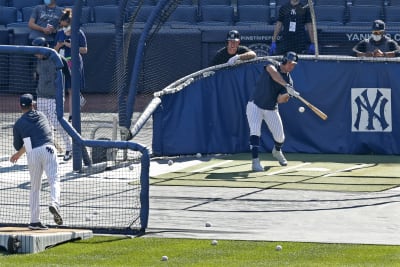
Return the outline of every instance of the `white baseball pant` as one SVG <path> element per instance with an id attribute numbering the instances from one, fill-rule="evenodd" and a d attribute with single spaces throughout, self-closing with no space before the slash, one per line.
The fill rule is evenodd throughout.
<path id="1" fill-rule="evenodd" d="M 248 120 L 250 131 L 250 136 L 254 135 L 261 136 L 261 128 L 263 119 L 266 122 L 267 126 L 271 133 L 275 142 L 279 143 L 283 143 L 285 138 L 282 121 L 278 109 L 272 110 L 266 110 L 260 108 L 252 102 L 248 102 L 246 109 L 247 120 Z"/>
<path id="2" fill-rule="evenodd" d="M 49 121 L 52 127 L 56 130 L 56 134 L 61 136 L 63 140 L 65 147 L 66 151 L 71 151 L 72 149 L 72 143 L 71 139 L 64 129 L 62 127 L 57 118 L 56 109 L 56 100 L 54 99 L 42 98 L 38 97 L 37 102 L 37 109 L 45 114 Z"/>
<path id="3" fill-rule="evenodd" d="M 45 172 L 47 177 L 50 188 L 51 204 L 58 208 L 60 204 L 60 180 L 58 174 L 58 166 L 56 152 L 56 148 L 52 145 L 42 145 L 44 146 L 37 147 L 28 152 L 27 155 L 28 167 L 30 175 L 30 180 L 31 186 L 29 204 L 30 202 L 31 219 L 31 223 L 40 222 L 40 194 L 43 170 Z"/>

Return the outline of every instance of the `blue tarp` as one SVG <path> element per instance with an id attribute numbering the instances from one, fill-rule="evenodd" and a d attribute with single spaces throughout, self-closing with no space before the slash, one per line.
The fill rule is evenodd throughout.
<path id="1" fill-rule="evenodd" d="M 292 74 L 295 86 L 302 96 L 327 114 L 329 119 L 323 121 L 307 108 L 304 113 L 299 113 L 298 108 L 305 105 L 296 99 L 292 99 L 279 107 L 285 130 L 286 140 L 283 148 L 285 152 L 358 154 L 374 153 L 379 154 L 400 154 L 399 127 L 399 116 L 394 115 L 399 112 L 400 94 L 400 82 L 397 75 L 400 71 L 400 64 L 393 62 L 376 62 L 325 60 L 301 60 Z M 246 105 L 257 78 L 262 70 L 264 62 L 255 62 L 217 71 L 215 75 L 195 81 L 180 92 L 162 97 L 162 104 L 154 115 L 153 153 L 161 155 L 174 155 L 204 153 L 237 153 L 249 151 L 249 130 L 245 113 Z M 269 152 L 272 148 L 273 140 L 264 123 L 262 138 L 262 148 Z"/>

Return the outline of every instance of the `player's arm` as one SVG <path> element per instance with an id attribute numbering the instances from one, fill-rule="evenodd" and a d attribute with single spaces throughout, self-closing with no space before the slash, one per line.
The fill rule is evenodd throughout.
<path id="1" fill-rule="evenodd" d="M 10 162 L 15 163 L 18 161 L 18 160 L 26 151 L 24 146 L 22 146 L 16 153 L 11 156 L 10 161 Z"/>
<path id="2" fill-rule="evenodd" d="M 315 43 L 314 38 L 314 34 L 313 30 L 312 23 L 306 23 L 306 28 L 309 35 L 310 42 L 313 44 Z"/>
<path id="3" fill-rule="evenodd" d="M 37 24 L 36 24 L 35 20 L 36 19 L 31 17 L 28 22 L 28 26 L 30 29 L 38 31 L 43 33 L 47 35 L 51 34 L 55 32 L 55 30 L 53 26 L 49 25 L 46 27 L 42 27 Z"/>
<path id="4" fill-rule="evenodd" d="M 355 53 L 355 56 L 360 57 L 371 57 L 373 56 L 373 52 L 367 52 L 366 49 L 366 42 L 363 40 L 361 41 L 353 47 L 352 51 Z"/>
<path id="5" fill-rule="evenodd" d="M 248 60 L 256 58 L 256 53 L 254 51 L 250 50 L 246 52 L 245 53 L 239 54 L 239 60 Z"/>
<path id="6" fill-rule="evenodd" d="M 281 75 L 277 70 L 274 65 L 270 64 L 265 67 L 266 71 L 267 71 L 273 80 L 284 87 L 286 86 L 287 82 L 283 79 Z M 285 103 L 289 101 L 290 95 L 287 93 L 283 93 L 278 95 L 277 100 L 278 104 Z"/>
<path id="7" fill-rule="evenodd" d="M 270 64 L 265 67 L 266 70 L 269 74 L 273 80 L 284 87 L 286 86 L 287 82 L 283 79 L 281 75 L 277 70 L 275 66 L 271 64 Z"/>
<path id="8" fill-rule="evenodd" d="M 274 28 L 274 32 L 272 38 L 272 42 L 276 42 L 278 36 L 281 31 L 282 27 L 282 22 L 278 20 L 278 22 L 277 20 Z"/>
<path id="9" fill-rule="evenodd" d="M 390 40 L 389 43 L 389 50 L 391 51 L 385 52 L 383 53 L 385 57 L 396 57 L 400 55 L 400 47 L 395 40 Z"/>

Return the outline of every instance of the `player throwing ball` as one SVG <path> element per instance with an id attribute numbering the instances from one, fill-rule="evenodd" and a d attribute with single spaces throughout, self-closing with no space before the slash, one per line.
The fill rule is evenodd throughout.
<path id="1" fill-rule="evenodd" d="M 278 104 L 284 103 L 288 102 L 290 96 L 296 96 L 300 94 L 293 89 L 293 82 L 290 73 L 295 67 L 299 58 L 295 52 L 287 52 L 283 57 L 281 62 L 273 60 L 267 61 L 263 71 L 256 84 L 252 96 L 247 104 L 246 113 L 250 131 L 250 145 L 252 156 L 252 171 L 265 171 L 259 160 L 259 151 L 261 131 L 262 122 L 265 121 L 269 130 L 272 134 L 274 141 L 274 147 L 272 151 L 273 157 L 277 159 L 281 166 L 287 166 L 287 161 L 283 154 L 281 149 L 285 139 L 282 122 L 278 108 Z"/>
<path id="2" fill-rule="evenodd" d="M 33 96 L 30 94 L 25 94 L 20 97 L 20 104 L 23 114 L 16 122 L 13 129 L 14 140 L 13 144 L 17 152 L 11 156 L 10 161 L 14 164 L 26 151 L 31 186 L 29 204 L 30 202 L 31 222 L 28 227 L 33 230 L 48 230 L 47 226 L 43 225 L 40 220 L 40 195 L 42 176 L 44 170 L 49 180 L 51 198 L 51 203 L 48 210 L 53 214 L 55 223 L 61 225 L 63 221 L 59 213 L 60 191 L 60 180 L 58 174 L 58 164 L 56 154 L 56 149 L 53 141 L 51 128 L 48 119 L 42 112 L 36 111 L 33 107 Z"/>

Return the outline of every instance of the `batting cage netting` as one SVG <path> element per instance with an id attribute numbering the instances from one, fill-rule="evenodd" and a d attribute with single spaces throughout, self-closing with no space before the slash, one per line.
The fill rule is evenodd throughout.
<path id="1" fill-rule="evenodd" d="M 27 159 L 25 155 L 14 164 L 9 161 L 11 155 L 16 152 L 13 146 L 13 125 L 22 114 L 19 104 L 19 96 L 27 91 L 31 87 L 35 87 L 41 77 L 34 74 L 41 60 L 51 61 L 52 70 L 55 78 L 54 82 L 57 88 L 57 94 L 50 98 L 38 94 L 36 107 L 39 111 L 46 112 L 50 110 L 48 117 L 55 116 L 58 120 L 50 120 L 58 153 L 58 172 L 61 182 L 61 212 L 64 222 L 60 227 L 73 228 L 89 228 L 96 232 L 132 234 L 142 232 L 147 228 L 149 205 L 149 156 L 148 151 L 145 147 L 133 142 L 117 141 L 114 134 L 112 139 L 100 137 L 107 134 L 103 130 L 110 131 L 110 125 L 97 123 L 83 119 L 82 135 L 75 131 L 63 116 L 64 97 L 63 82 L 63 76 L 61 70 L 62 63 L 57 53 L 52 49 L 40 47 L 14 46 L 0 46 L 0 71 L 2 96 L 1 115 L 1 147 L 0 151 L 1 159 L 1 204 L 0 221 L 1 225 L 27 225 L 30 221 L 29 197 L 30 187 L 30 177 L 27 164 Z M 41 219 L 44 224 L 55 225 L 48 210 L 48 206 L 50 202 L 50 193 L 48 181 L 43 174 L 40 202 L 41 206 Z M 64 156 L 68 149 L 65 140 L 59 137 L 63 133 L 67 133 L 67 138 L 74 142 L 74 146 L 79 148 L 78 153 L 83 154 L 82 161 L 83 167 L 77 171 L 73 170 L 72 161 Z M 116 114 L 111 113 L 101 114 L 93 114 L 87 113 L 87 117 L 96 117 L 100 115 L 104 121 L 114 121 Z M 44 107 L 42 102 L 49 103 Z M 81 136 L 93 137 L 85 139 Z"/>

